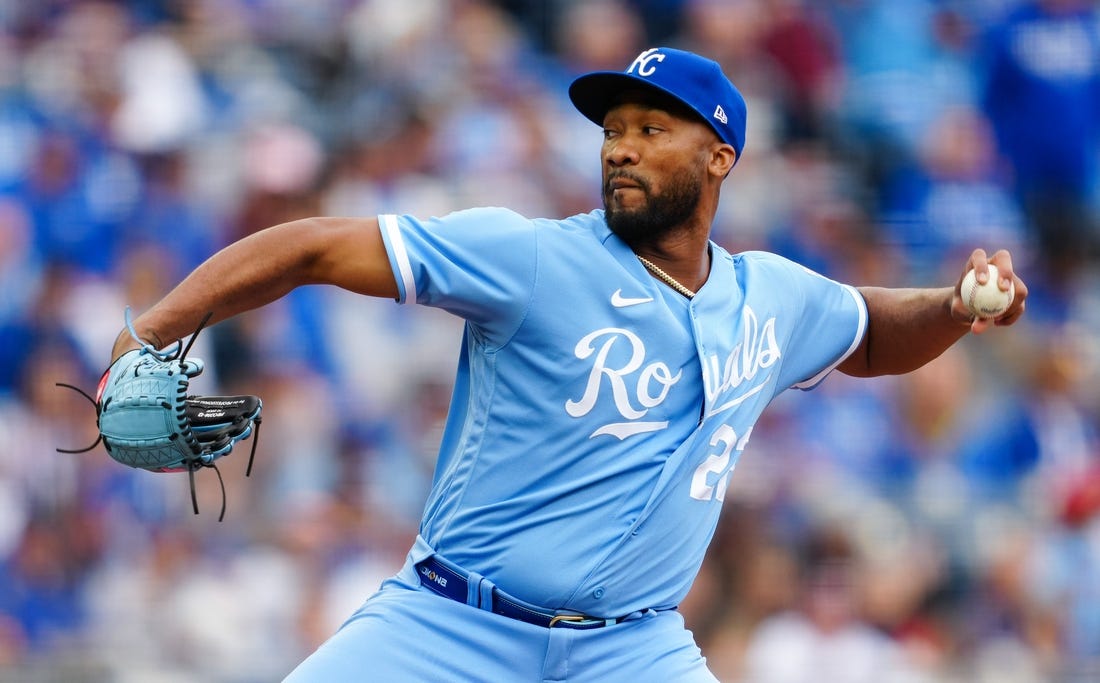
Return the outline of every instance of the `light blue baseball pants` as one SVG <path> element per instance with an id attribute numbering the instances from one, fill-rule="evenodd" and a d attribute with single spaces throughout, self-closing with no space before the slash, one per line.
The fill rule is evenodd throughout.
<path id="1" fill-rule="evenodd" d="M 348 683 L 357 682 L 402 683 L 565 683 L 587 681 L 637 683 L 717 683 L 678 611 L 647 611 L 620 624 L 589 630 L 539 627 L 442 597 L 421 587 L 414 564 L 424 558 L 411 555 L 403 568 L 374 595 L 328 640 L 294 670 L 283 683 Z"/>

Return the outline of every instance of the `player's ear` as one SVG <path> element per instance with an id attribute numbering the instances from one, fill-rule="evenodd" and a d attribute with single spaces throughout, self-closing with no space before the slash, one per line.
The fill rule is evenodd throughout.
<path id="1" fill-rule="evenodd" d="M 721 142 L 716 141 L 711 147 L 708 167 L 708 171 L 713 175 L 720 178 L 725 178 L 732 169 L 737 158 L 736 152 L 731 145 Z"/>

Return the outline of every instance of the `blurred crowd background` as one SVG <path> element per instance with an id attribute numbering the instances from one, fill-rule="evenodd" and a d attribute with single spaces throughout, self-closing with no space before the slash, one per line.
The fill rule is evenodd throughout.
<path id="1" fill-rule="evenodd" d="M 209 363 L 195 387 L 203 393 L 256 393 L 266 406 L 252 477 L 239 453 L 223 461 L 227 512 L 213 471 L 197 473 L 199 515 L 192 514 L 187 477 L 130 471 L 95 451 L 62 455 L 95 441 L 94 410 L 86 399 L 54 382 L 94 389 L 127 305 L 140 313 L 214 250 L 257 229 L 307 215 L 439 214 L 474 205 L 504 205 L 531 216 L 561 217 L 598 206 L 600 131 L 571 108 L 565 90 L 573 76 L 592 69 L 622 70 L 645 47 L 670 44 L 718 59 L 750 102 L 745 156 L 726 183 L 714 238 L 730 251 L 768 248 L 852 285 L 937 286 L 955 281 L 971 248 L 1009 248 L 1031 291 L 1024 323 L 964 341 L 913 375 L 859 382 L 836 374 L 813 392 L 783 394 L 760 424 L 727 494 L 725 516 L 695 589 L 681 609 L 720 679 L 748 683 L 1081 683 L 1100 680 L 1100 182 L 1100 10 L 1086 0 L 273 0 L 0 0 L 0 681 L 251 683 L 278 680 L 325 638 L 400 563 L 415 534 L 456 364 L 461 322 L 434 311 L 313 287 L 202 333 L 193 352 Z"/>

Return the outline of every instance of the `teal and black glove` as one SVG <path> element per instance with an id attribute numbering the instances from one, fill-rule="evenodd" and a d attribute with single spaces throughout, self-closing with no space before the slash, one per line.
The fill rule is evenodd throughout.
<path id="1" fill-rule="evenodd" d="M 237 443 L 257 434 L 261 420 L 262 402 L 258 396 L 199 396 L 189 394 L 190 382 L 204 371 L 202 359 L 186 357 L 191 343 L 185 347 L 178 341 L 170 351 L 156 349 L 137 337 L 126 309 L 126 324 L 135 340 L 143 346 L 123 354 L 115 360 L 100 379 L 94 400 L 100 439 L 113 459 L 130 467 L 156 472 L 188 472 L 191 479 L 192 503 L 198 513 L 194 484 L 194 471 L 210 466 L 217 472 L 216 461 L 232 452 Z M 257 439 L 253 440 L 246 476 L 250 475 Z M 222 518 L 225 509 L 223 484 Z"/>
<path id="2" fill-rule="evenodd" d="M 190 381 L 202 373 L 205 364 L 198 358 L 181 359 L 159 356 L 147 347 L 129 351 L 114 362 L 101 379 L 96 397 L 100 434 L 107 450 L 113 459 L 127 466 L 158 472 L 188 471 L 213 464 L 216 460 L 229 454 L 239 441 L 249 438 L 260 419 L 262 403 L 257 396 L 196 396 L 188 394 Z"/>

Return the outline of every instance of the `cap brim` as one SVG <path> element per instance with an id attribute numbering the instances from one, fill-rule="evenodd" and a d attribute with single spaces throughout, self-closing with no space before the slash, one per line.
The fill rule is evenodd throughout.
<path id="1" fill-rule="evenodd" d="M 685 102 L 672 92 L 645 79 L 621 72 L 594 72 L 579 77 L 569 86 L 568 94 L 573 104 L 581 114 L 598 125 L 602 126 L 607 111 L 616 103 L 623 92 L 630 90 L 646 90 L 661 94 L 681 103 L 690 110 L 695 111 Z"/>

